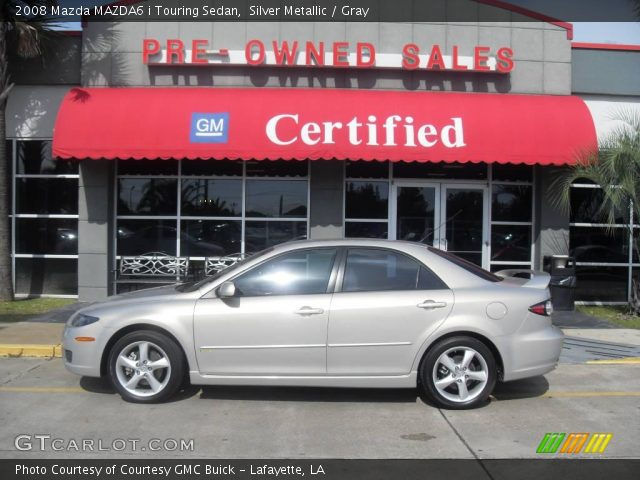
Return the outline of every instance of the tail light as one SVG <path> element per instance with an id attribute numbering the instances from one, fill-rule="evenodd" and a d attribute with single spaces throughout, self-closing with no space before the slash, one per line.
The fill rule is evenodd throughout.
<path id="1" fill-rule="evenodd" d="M 529 307 L 529 311 L 535 314 L 543 316 L 550 316 L 553 312 L 553 306 L 551 300 L 548 300 L 535 304 Z"/>

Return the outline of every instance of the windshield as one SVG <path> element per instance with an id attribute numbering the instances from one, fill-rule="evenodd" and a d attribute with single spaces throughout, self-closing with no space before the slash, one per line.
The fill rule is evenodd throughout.
<path id="1" fill-rule="evenodd" d="M 249 260 L 253 260 L 269 253 L 274 249 L 271 247 L 254 254 L 253 254 L 222 270 L 211 276 L 206 277 L 198 281 L 187 282 L 176 286 L 176 290 L 180 292 L 192 292 L 197 290 L 209 283 L 213 282 L 217 279 L 243 266 Z"/>

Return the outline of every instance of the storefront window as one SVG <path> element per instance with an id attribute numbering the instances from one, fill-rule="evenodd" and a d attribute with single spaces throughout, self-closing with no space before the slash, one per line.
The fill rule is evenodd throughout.
<path id="1" fill-rule="evenodd" d="M 11 170 L 16 172 L 15 179 L 16 189 L 11 208 L 14 233 L 13 255 L 15 278 L 15 291 L 17 295 L 77 295 L 78 211 L 78 162 L 52 158 L 50 140 L 10 140 L 8 154 Z"/>
<path id="2" fill-rule="evenodd" d="M 346 185 L 346 206 L 345 210 L 347 219 L 379 219 L 388 217 L 389 182 L 371 181 L 349 181 Z"/>
<path id="3" fill-rule="evenodd" d="M 307 238 L 308 198 L 308 161 L 262 161 L 250 162 L 219 160 L 184 160 L 158 167 L 164 161 L 140 162 L 133 160 L 118 161 L 117 255 L 138 255 L 151 252 L 161 252 L 172 255 L 187 256 L 201 264 L 205 258 L 242 253 L 252 253 L 271 245 L 295 239 Z"/>
<path id="4" fill-rule="evenodd" d="M 492 180 L 490 198 L 491 205 L 490 268 L 493 272 L 505 269 L 532 269 L 533 191 L 533 167 L 526 165 L 492 164 L 490 168 Z"/>
<path id="5" fill-rule="evenodd" d="M 487 164 L 483 163 L 433 162 L 397 162 L 393 164 L 393 178 L 414 178 L 437 179 L 474 180 L 483 180 L 487 179 Z"/>
<path id="6" fill-rule="evenodd" d="M 629 259 L 629 248 L 634 245 L 633 233 L 629 228 L 628 211 L 617 211 L 614 223 L 607 223 L 608 219 L 599 211 L 604 200 L 604 195 L 600 188 L 590 183 L 581 183 L 574 184 L 571 190 L 570 255 L 575 256 L 577 281 L 576 301 L 607 301 L 614 302 L 627 300 L 630 268 Z M 634 263 L 639 262 L 637 248 L 631 252 Z"/>
<path id="7" fill-rule="evenodd" d="M 181 191 L 182 199 L 181 203 L 182 215 L 191 216 L 200 216 L 233 217 L 242 215 L 242 180 L 212 179 L 183 179 Z"/>

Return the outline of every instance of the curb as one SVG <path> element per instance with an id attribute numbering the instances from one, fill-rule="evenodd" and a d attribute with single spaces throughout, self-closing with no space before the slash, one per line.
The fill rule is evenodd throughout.
<path id="1" fill-rule="evenodd" d="M 640 364 L 640 357 L 624 357 L 626 358 L 612 359 L 594 360 L 590 360 L 586 362 L 587 364 L 602 365 L 624 365 L 626 364 L 631 365 Z"/>
<path id="2" fill-rule="evenodd" d="M 0 357 L 23 358 L 62 358 L 62 348 L 61 344 L 0 344 Z"/>

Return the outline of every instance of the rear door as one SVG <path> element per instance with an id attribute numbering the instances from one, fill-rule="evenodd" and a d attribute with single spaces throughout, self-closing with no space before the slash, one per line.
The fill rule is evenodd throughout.
<path id="1" fill-rule="evenodd" d="M 337 375 L 400 375 L 409 373 L 416 354 L 429 332 L 433 331 L 448 315 L 453 305 L 453 293 L 433 272 L 410 256 L 395 250 L 380 248 L 349 248 L 342 263 L 336 292 L 332 300 L 328 334 L 327 373 Z"/>

